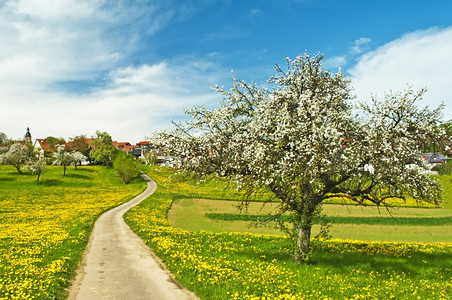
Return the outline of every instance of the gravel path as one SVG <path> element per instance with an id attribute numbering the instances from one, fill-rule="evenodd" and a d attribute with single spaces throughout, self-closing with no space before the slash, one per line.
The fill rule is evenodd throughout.
<path id="1" fill-rule="evenodd" d="M 147 182 L 147 190 L 128 202 L 105 213 L 96 221 L 82 265 L 79 269 L 77 276 L 70 290 L 69 299 L 89 300 L 94 299 L 156 299 L 160 300 L 169 299 L 173 300 L 180 299 L 198 299 L 195 295 L 176 284 L 171 274 L 163 268 L 162 264 L 149 247 L 136 235 L 132 231 L 124 221 L 123 216 L 125 212 L 142 201 L 153 193 L 158 186 L 147 175 L 141 175 Z"/>

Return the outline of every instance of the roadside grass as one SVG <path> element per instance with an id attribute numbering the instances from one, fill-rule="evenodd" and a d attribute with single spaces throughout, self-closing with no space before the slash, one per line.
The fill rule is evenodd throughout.
<path id="1" fill-rule="evenodd" d="M 66 289 L 73 278 L 80 262 L 95 221 L 103 212 L 126 201 L 144 189 L 146 184 L 139 178 L 129 185 L 124 185 L 111 169 L 100 167 L 80 167 L 76 170 L 68 167 L 66 177 L 62 175 L 62 167 L 49 166 L 47 172 L 42 175 L 40 181 L 36 182 L 36 176 L 26 172 L 21 175 L 11 166 L 0 165 L 0 299 L 67 299 Z"/>
<path id="2" fill-rule="evenodd" d="M 193 291 L 202 299 L 416 299 L 452 299 L 451 267 L 452 255 L 452 243 L 422 243 L 361 241 L 338 239 L 313 241 L 315 248 L 311 264 L 300 265 L 294 262 L 290 255 L 290 243 L 286 237 L 275 235 L 266 235 L 241 232 L 217 232 L 184 230 L 173 226 L 167 218 L 167 214 L 173 202 L 191 198 L 226 199 L 228 195 L 217 191 L 223 188 L 211 184 L 204 187 L 203 184 L 191 185 L 173 176 L 171 170 L 159 167 L 150 167 L 147 173 L 160 185 L 155 193 L 136 207 L 132 208 L 125 216 L 126 221 L 132 228 L 155 252 L 172 272 L 179 283 Z M 194 216 L 192 223 L 203 222 L 198 217 Z M 405 233 L 411 227 L 403 226 L 402 229 Z"/>

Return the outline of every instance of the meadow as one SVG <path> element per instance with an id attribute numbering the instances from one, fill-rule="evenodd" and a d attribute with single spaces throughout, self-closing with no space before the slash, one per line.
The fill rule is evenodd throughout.
<path id="1" fill-rule="evenodd" d="M 442 208 L 428 208 L 396 207 L 388 210 L 374 206 L 349 206 L 337 204 L 325 204 L 322 211 L 326 215 L 325 219 L 332 225 L 329 233 L 332 238 L 361 240 L 368 241 L 423 242 L 445 242 L 452 243 L 452 209 Z M 274 222 L 263 223 L 258 221 L 270 221 L 272 213 L 276 212 L 277 203 L 268 203 L 250 202 L 246 210 L 239 211 L 237 207 L 237 201 L 197 199 L 178 199 L 173 202 L 168 217 L 171 223 L 180 228 L 195 231 L 204 230 L 214 232 L 234 231 L 266 234 L 285 235 L 276 227 Z M 314 224 L 313 233 L 315 237 L 319 232 L 320 226 Z"/>
<path id="2" fill-rule="evenodd" d="M 423 242 L 398 242 L 368 241 L 345 239 L 317 240 L 313 241 L 315 248 L 311 263 L 302 265 L 295 263 L 289 253 L 290 244 L 286 236 L 238 232 L 232 228 L 228 231 L 217 230 L 217 232 L 202 230 L 203 219 L 187 212 L 188 223 L 201 224 L 198 229 L 186 230 L 175 226 L 166 218 L 173 202 L 188 207 L 191 201 L 207 201 L 202 199 L 228 200 L 234 197 L 224 185 L 218 182 L 197 183 L 181 180 L 168 169 L 152 166 L 147 172 L 159 185 L 157 192 L 125 215 L 126 221 L 158 255 L 172 272 L 179 283 L 193 291 L 202 299 L 452 299 L 452 243 L 448 242 L 427 243 Z M 448 226 L 437 220 L 432 221 L 433 216 L 421 216 L 421 224 L 439 231 L 438 226 Z M 445 184 L 445 207 L 450 208 L 450 194 L 446 191 L 450 187 L 452 176 L 440 178 Z M 403 233 L 410 232 L 412 220 L 404 220 L 409 223 L 398 229 Z M 227 217 L 219 215 L 215 221 L 210 218 L 211 223 L 220 222 Z M 355 218 L 354 222 L 361 226 L 363 221 Z M 435 217 L 445 218 L 447 224 L 449 214 Z M 233 228 L 240 221 L 232 220 Z M 431 208 L 432 213 L 442 211 Z M 237 213 L 231 213 L 233 218 L 237 218 Z M 212 214 L 221 214 L 219 209 Z"/>
<path id="3" fill-rule="evenodd" d="M 95 221 L 103 212 L 130 199 L 145 188 L 145 183 L 140 178 L 128 185 L 123 184 L 112 169 L 101 167 L 91 167 L 67 168 L 67 175 L 63 177 L 63 167 L 49 166 L 47 172 L 42 175 L 40 181 L 36 182 L 36 176 L 25 172 L 21 175 L 11 166 L 0 165 L 0 299 L 64 299 L 68 296 L 66 289 L 74 276 L 83 254 Z"/>

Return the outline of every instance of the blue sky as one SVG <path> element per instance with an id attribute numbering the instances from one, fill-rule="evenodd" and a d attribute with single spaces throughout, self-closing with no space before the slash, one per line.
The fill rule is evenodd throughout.
<path id="1" fill-rule="evenodd" d="M 252 1 L 244 0 L 217 1 L 213 0 L 120 1 L 86 0 L 0 0 L 0 131 L 15 139 L 22 138 L 28 125 L 34 138 L 53 136 L 68 138 L 79 134 L 94 135 L 96 130 L 107 131 L 116 140 L 134 143 L 142 140 L 153 131 L 171 127 L 171 120 L 182 120 L 184 108 L 199 105 L 214 107 L 222 98 L 210 90 L 209 84 L 230 85 L 232 69 L 238 78 L 265 84 L 266 79 L 272 75 L 275 63 L 284 64 L 284 56 L 294 57 L 306 51 L 311 54 L 321 53 L 325 55 L 324 67 L 335 72 L 340 68 L 351 80 L 358 99 L 365 101 L 373 94 L 381 97 L 385 91 L 403 91 L 409 83 L 416 90 L 424 87 L 428 89 L 423 105 L 435 106 L 445 102 L 444 119 L 452 119 L 452 30 L 452 1 L 395 1 L 271 0 Z"/>

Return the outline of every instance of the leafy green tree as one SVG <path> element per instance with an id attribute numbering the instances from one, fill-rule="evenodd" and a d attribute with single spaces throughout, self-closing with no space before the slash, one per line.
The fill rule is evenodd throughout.
<path id="1" fill-rule="evenodd" d="M 127 184 L 130 183 L 133 178 L 137 177 L 140 173 L 139 165 L 137 161 L 135 161 L 133 157 L 125 152 L 119 150 L 113 162 L 113 167 L 117 172 L 122 181 Z"/>
<path id="2" fill-rule="evenodd" d="M 96 131 L 96 135 L 93 139 L 92 144 L 93 147 L 90 152 L 90 157 L 106 166 L 111 166 L 113 160 L 117 152 L 117 151 L 113 145 L 111 136 L 106 132 Z"/>
<path id="3" fill-rule="evenodd" d="M 57 151 L 57 147 L 60 145 L 64 145 L 66 143 L 65 139 L 60 137 L 60 138 L 55 137 L 51 136 L 50 136 L 46 138 L 45 137 L 45 141 L 49 144 L 50 148 L 50 150 L 52 153 L 56 151 Z"/>
<path id="4" fill-rule="evenodd" d="M 12 144 L 8 151 L 4 154 L 0 156 L 0 161 L 3 163 L 13 165 L 17 170 L 20 175 L 22 172 L 21 168 L 25 163 L 27 160 L 31 155 L 32 151 L 30 147 L 21 143 L 15 143 L 13 144 Z"/>
<path id="5" fill-rule="evenodd" d="M 91 149 L 91 147 L 87 141 L 86 135 L 78 135 L 80 136 L 76 136 L 70 139 L 71 150 L 73 150 L 79 152 L 85 156 L 85 157 L 89 157 Z"/>
<path id="6" fill-rule="evenodd" d="M 155 151 L 150 151 L 144 155 L 144 162 L 149 165 L 153 165 L 157 164 L 158 158 L 158 157 Z"/>
<path id="7" fill-rule="evenodd" d="M 230 179 L 247 195 L 270 191 L 281 202 L 279 214 L 289 214 L 290 224 L 281 223 L 293 241 L 294 259 L 301 262 L 308 261 L 311 255 L 311 229 L 324 201 L 333 197 L 340 197 L 358 204 L 374 203 L 378 205 L 388 205 L 388 199 L 411 196 L 418 200 L 439 203 L 440 184 L 424 172 L 426 167 L 419 155 L 419 141 L 429 134 L 441 136 L 445 133 L 438 126 L 441 120 L 441 107 L 432 111 L 427 108 L 419 109 L 417 105 L 425 91 L 415 92 L 409 89 L 403 93 L 388 94 L 381 100 L 373 97 L 371 103 L 362 103 L 356 108 L 361 111 L 355 114 L 349 81 L 340 71 L 335 74 L 323 69 L 321 55 L 312 56 L 305 54 L 293 60 L 286 58 L 286 69 L 276 65 L 276 74 L 269 79 L 270 89 L 235 79 L 230 92 L 217 86 L 213 88 L 225 98 L 216 109 L 209 110 L 201 106 L 186 110 L 190 120 L 177 124 L 174 130 L 161 132 L 155 135 L 153 142 L 175 158 L 181 170 L 204 176 L 216 175 Z M 407 168 L 408 163 L 416 167 Z"/>

